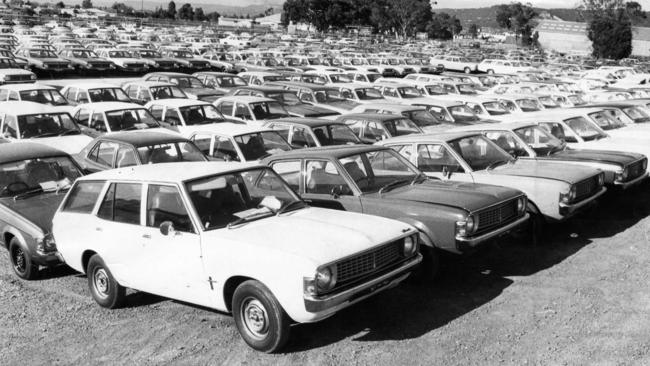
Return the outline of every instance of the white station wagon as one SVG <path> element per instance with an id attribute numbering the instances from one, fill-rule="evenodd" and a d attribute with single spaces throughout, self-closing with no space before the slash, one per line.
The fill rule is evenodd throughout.
<path id="1" fill-rule="evenodd" d="M 94 299 L 103 307 L 116 308 L 124 301 L 126 287 L 202 306 L 233 313 L 236 325 L 244 340 L 254 349 L 267 352 L 278 350 L 287 341 L 291 322 L 315 322 L 332 315 L 341 309 L 400 283 L 421 260 L 416 229 L 407 224 L 376 216 L 308 207 L 271 168 L 239 163 L 208 162 L 204 163 L 169 163 L 166 170 L 152 164 L 105 171 L 78 179 L 62 203 L 53 220 L 53 230 L 60 256 L 73 269 L 87 274 L 90 291 Z"/>

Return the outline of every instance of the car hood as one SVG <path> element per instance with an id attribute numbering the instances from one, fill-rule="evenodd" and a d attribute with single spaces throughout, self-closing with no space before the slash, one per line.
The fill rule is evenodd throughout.
<path id="1" fill-rule="evenodd" d="M 336 115 L 339 113 L 326 108 L 321 107 L 307 104 L 300 104 L 296 105 L 285 105 L 285 107 L 289 113 L 301 117 L 313 117 L 329 115 Z"/>
<path id="2" fill-rule="evenodd" d="M 563 151 L 555 153 L 549 156 L 543 156 L 536 158 L 539 160 L 552 160 L 575 161 L 583 162 L 586 161 L 613 164 L 622 166 L 645 157 L 641 154 L 626 152 L 605 151 L 597 150 L 577 150 L 567 149 Z"/>
<path id="3" fill-rule="evenodd" d="M 531 160 L 521 159 L 510 163 L 501 165 L 489 170 L 481 171 L 490 174 L 494 174 L 516 176 L 522 177 L 541 178 L 549 179 L 571 183 L 576 183 L 596 173 L 596 169 L 587 167 L 573 166 L 569 169 L 559 169 L 556 163 Z"/>
<path id="4" fill-rule="evenodd" d="M 279 216 L 273 216 L 236 226 L 230 229 L 210 231 L 206 232 L 206 239 L 217 244 L 227 240 L 289 253 L 299 257 L 311 259 L 315 264 L 325 264 L 388 242 L 408 232 L 416 232 L 411 226 L 400 222 L 380 217 L 349 212 L 310 207 L 286 213 Z"/>
<path id="5" fill-rule="evenodd" d="M 340 101 L 324 103 L 321 105 L 327 106 L 331 106 L 337 108 L 348 110 L 351 110 L 361 104 L 359 103 L 348 100 L 342 100 L 344 101 Z"/>
<path id="6" fill-rule="evenodd" d="M 22 140 L 24 141 L 35 142 L 58 149 L 63 151 L 71 155 L 79 153 L 82 149 L 92 141 L 91 137 L 82 134 L 80 135 L 60 136 L 40 138 L 28 139 Z"/>
<path id="7" fill-rule="evenodd" d="M 33 58 L 33 60 L 36 60 L 44 63 L 51 62 L 64 63 L 68 63 L 68 61 L 64 59 L 58 58 Z"/>
<path id="8" fill-rule="evenodd" d="M 52 227 L 52 219 L 67 191 L 62 191 L 58 193 L 45 193 L 38 195 L 28 197 L 24 199 L 15 200 L 12 198 L 4 198 L 0 199 L 0 203 L 28 220 L 40 228 L 45 233 L 50 232 Z"/>
<path id="9" fill-rule="evenodd" d="M 145 63 L 145 61 L 135 58 L 110 58 L 110 60 L 116 63 L 121 63 L 119 64 L 128 63 Z"/>
<path id="10" fill-rule="evenodd" d="M 182 88 L 183 91 L 188 94 L 192 94 L 197 96 L 212 95 L 216 95 L 220 94 L 214 89 L 206 88 Z"/>
<path id="11" fill-rule="evenodd" d="M 393 200 L 408 201 L 444 205 L 450 207 L 456 207 L 464 209 L 468 211 L 475 211 L 502 201 L 522 195 L 523 193 L 514 189 L 493 185 L 469 183 L 453 181 L 440 181 L 431 179 L 423 183 L 412 185 L 406 185 L 381 194 L 375 193 L 366 196 Z"/>

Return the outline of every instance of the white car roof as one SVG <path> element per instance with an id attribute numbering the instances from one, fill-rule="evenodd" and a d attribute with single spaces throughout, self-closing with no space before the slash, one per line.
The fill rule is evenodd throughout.
<path id="1" fill-rule="evenodd" d="M 94 82 L 80 82 L 82 83 L 67 84 L 63 89 L 68 89 L 72 87 L 85 90 L 93 89 L 114 88 L 120 88 L 120 86 L 115 84 L 106 83 Z"/>
<path id="2" fill-rule="evenodd" d="M 32 83 L 34 84 L 8 84 L 2 85 L 1 84 L 0 89 L 16 91 L 37 90 L 45 89 L 48 90 L 57 90 L 54 87 L 42 84 L 36 83 Z"/>
<path id="3" fill-rule="evenodd" d="M 85 176 L 78 179 L 79 181 L 92 180 L 122 180 L 142 182 L 175 183 L 179 184 L 187 181 L 216 174 L 220 174 L 244 169 L 260 165 L 256 163 L 226 162 L 180 162 L 178 163 L 165 163 L 163 170 L 159 164 L 147 164 L 103 171 Z"/>
<path id="4" fill-rule="evenodd" d="M 225 101 L 235 102 L 239 102 L 249 104 L 247 103 L 264 102 L 275 102 L 275 100 L 270 98 L 250 96 L 225 96 L 220 98 L 215 102 L 220 103 L 221 103 Z"/>
<path id="5" fill-rule="evenodd" d="M 162 105 L 170 107 L 181 107 L 201 105 L 211 105 L 213 104 L 205 101 L 189 99 L 173 98 L 163 99 L 153 100 L 147 103 L 145 106 L 147 108 L 152 105 Z"/>
<path id="6" fill-rule="evenodd" d="M 223 135 L 232 137 L 242 135 L 273 130 L 269 128 L 261 127 L 250 126 L 245 124 L 239 124 L 227 122 L 222 122 L 224 123 L 219 123 L 207 125 L 201 125 L 191 126 L 191 134 L 199 132 L 207 132 L 207 133 Z"/>
<path id="7" fill-rule="evenodd" d="M 75 106 L 75 110 L 81 107 L 93 109 L 96 112 L 101 112 L 121 110 L 132 109 L 146 109 L 140 105 L 135 103 L 119 102 L 96 102 L 89 104 L 83 104 L 76 107 Z"/>
<path id="8" fill-rule="evenodd" d="M 42 114 L 51 113 L 61 113 L 62 111 L 60 107 L 51 106 L 37 103 L 29 101 L 8 101 L 0 103 L 0 113 L 17 116 L 22 115 Z"/>

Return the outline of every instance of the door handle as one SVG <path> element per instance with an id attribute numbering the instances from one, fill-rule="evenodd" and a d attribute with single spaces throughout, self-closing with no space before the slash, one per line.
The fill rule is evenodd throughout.
<path id="1" fill-rule="evenodd" d="M 102 232 L 104 230 L 100 227 L 96 227 L 95 230 L 99 232 Z"/>
<path id="2" fill-rule="evenodd" d="M 142 237 L 146 239 L 151 239 L 151 235 L 149 234 L 143 234 Z"/>

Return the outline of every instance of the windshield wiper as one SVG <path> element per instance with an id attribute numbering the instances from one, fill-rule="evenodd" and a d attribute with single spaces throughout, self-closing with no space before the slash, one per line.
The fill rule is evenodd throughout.
<path id="1" fill-rule="evenodd" d="M 45 133 L 40 134 L 32 137 L 36 138 L 40 138 L 51 137 L 57 136 L 60 134 L 56 132 L 47 132 Z"/>
<path id="2" fill-rule="evenodd" d="M 383 186 L 378 192 L 380 194 L 391 189 L 403 184 L 410 184 L 412 180 L 402 179 L 398 179 L 400 180 L 395 180 Z"/>
<path id="3" fill-rule="evenodd" d="M 58 135 L 61 136 L 72 135 L 76 135 L 81 134 L 81 132 L 77 130 L 68 129 L 68 130 L 63 131 Z"/>
<path id="4" fill-rule="evenodd" d="M 14 200 L 17 200 L 25 198 L 34 194 L 44 192 L 44 191 L 41 187 L 37 187 L 23 192 L 18 194 L 13 197 Z"/>
<path id="5" fill-rule="evenodd" d="M 490 170 L 495 168 L 498 166 L 509 163 L 512 160 L 499 160 L 492 163 L 487 166 L 486 170 Z"/>
<path id="6" fill-rule="evenodd" d="M 277 211 L 276 215 L 279 215 L 285 212 L 288 212 L 291 208 L 298 209 L 303 208 L 308 206 L 305 202 L 301 200 L 296 200 L 298 201 L 292 201 L 283 206 Z"/>
<path id="7" fill-rule="evenodd" d="M 273 214 L 272 210 L 271 211 L 263 212 L 256 213 L 242 217 L 239 218 L 231 222 L 227 225 L 227 228 L 230 229 L 235 226 L 252 221 L 253 221 L 267 217 Z"/>

